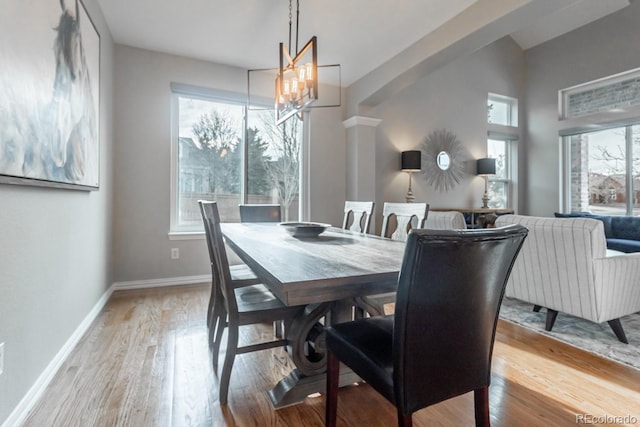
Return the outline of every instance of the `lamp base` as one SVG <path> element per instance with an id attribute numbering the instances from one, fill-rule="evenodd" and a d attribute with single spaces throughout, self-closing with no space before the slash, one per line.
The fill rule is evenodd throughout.
<path id="1" fill-rule="evenodd" d="M 415 201 L 415 198 L 411 190 L 410 190 L 406 192 L 405 198 L 407 203 L 411 203 Z"/>
<path id="2" fill-rule="evenodd" d="M 488 203 L 490 199 L 490 198 L 487 192 L 485 192 L 482 198 L 483 204 L 481 207 L 481 209 L 489 209 Z"/>
<path id="3" fill-rule="evenodd" d="M 409 172 L 409 185 L 408 190 L 405 196 L 406 201 L 407 203 L 411 203 L 414 202 L 415 198 L 412 191 L 411 182 L 412 176 L 412 172 Z"/>

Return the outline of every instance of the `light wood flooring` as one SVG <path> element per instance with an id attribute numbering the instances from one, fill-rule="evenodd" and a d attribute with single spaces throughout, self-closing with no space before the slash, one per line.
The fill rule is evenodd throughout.
<path id="1" fill-rule="evenodd" d="M 98 318 L 66 361 L 28 417 L 24 425 L 41 427 L 54 426 L 320 426 L 324 424 L 324 396 L 308 397 L 304 403 L 279 410 L 272 409 L 265 392 L 293 368 L 284 349 L 275 349 L 238 356 L 232 373 L 228 405 L 222 407 L 217 400 L 218 380 L 211 367 L 204 319 L 209 293 L 208 284 L 135 291 L 116 292 Z M 640 425 L 640 372 L 578 350 L 506 322 L 500 321 L 494 350 L 492 384 L 490 388 L 490 409 L 492 426 L 574 426 L 580 413 L 594 417 L 617 416 L 630 418 Z M 391 426 L 396 424 L 395 408 L 366 385 L 341 388 L 339 396 L 338 423 L 344 426 Z M 473 401 L 471 393 L 419 411 L 413 416 L 415 426 L 473 426 Z M 246 327 L 241 339 L 272 334 L 272 327 Z"/>

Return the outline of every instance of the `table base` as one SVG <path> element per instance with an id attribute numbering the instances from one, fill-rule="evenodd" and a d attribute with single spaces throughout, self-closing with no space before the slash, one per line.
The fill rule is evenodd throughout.
<path id="1" fill-rule="evenodd" d="M 326 390 L 326 374 L 322 374 L 311 376 L 306 376 L 297 369 L 294 369 L 288 376 L 279 381 L 277 385 L 272 389 L 268 391 L 268 395 L 274 408 L 278 409 L 297 404 L 305 400 L 305 398 L 311 394 Z M 361 381 L 360 377 L 352 371 L 344 366 L 341 366 L 340 372 L 339 383 L 340 388 Z"/>

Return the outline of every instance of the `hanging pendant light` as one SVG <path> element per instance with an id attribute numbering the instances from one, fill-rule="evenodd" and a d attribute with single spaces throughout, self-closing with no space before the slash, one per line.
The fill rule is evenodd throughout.
<path id="1" fill-rule="evenodd" d="M 308 108 L 318 99 L 318 76 L 317 53 L 317 37 L 313 36 L 299 52 L 298 49 L 299 7 L 299 0 L 296 0 L 295 52 L 293 58 L 291 53 L 292 41 L 292 0 L 289 0 L 289 49 L 285 47 L 284 43 L 279 43 L 279 66 L 275 84 L 275 97 L 276 121 L 279 125 L 297 113 L 302 118 L 303 111 Z"/>

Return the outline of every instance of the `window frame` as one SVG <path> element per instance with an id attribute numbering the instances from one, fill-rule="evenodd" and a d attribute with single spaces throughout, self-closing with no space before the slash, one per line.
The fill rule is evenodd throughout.
<path id="1" fill-rule="evenodd" d="M 246 204 L 248 196 L 247 191 L 248 170 L 247 129 L 249 109 L 247 102 L 246 94 L 239 93 L 218 89 L 212 89 L 186 84 L 170 82 L 171 96 L 171 118 L 170 133 L 171 137 L 170 184 L 170 207 L 169 230 L 168 235 L 170 240 L 204 239 L 204 231 L 201 227 L 197 230 L 188 230 L 178 225 L 179 157 L 179 97 L 186 97 L 208 101 L 243 106 L 243 111 L 241 136 L 242 140 L 242 148 L 240 200 Z M 302 139 L 300 147 L 300 181 L 308 172 L 308 162 L 303 162 L 307 155 L 308 135 L 304 130 L 307 126 L 306 117 L 302 125 Z M 307 203 L 308 193 L 304 186 L 299 185 L 299 216 L 300 218 Z M 258 107 L 271 108 L 266 105 L 259 105 Z"/>
<path id="2" fill-rule="evenodd" d="M 571 197 L 571 136 L 615 128 L 640 125 L 640 105 L 636 104 L 625 107 L 605 109 L 592 113 L 575 117 L 568 117 L 569 96 L 576 93 L 608 86 L 632 77 L 640 77 L 640 67 L 623 72 L 569 87 L 558 91 L 558 116 L 559 120 L 558 139 L 559 167 L 559 185 L 560 189 L 558 202 L 561 212 L 570 212 L 572 208 Z"/>
<path id="3" fill-rule="evenodd" d="M 507 123 L 498 123 L 489 121 L 489 116 L 487 113 L 487 123 L 491 125 L 503 126 L 517 128 L 518 126 L 518 99 L 513 97 L 498 94 L 489 92 L 487 99 L 487 110 L 491 102 L 504 105 L 507 111 Z"/>
<path id="4" fill-rule="evenodd" d="M 566 213 L 571 212 L 573 208 L 571 197 L 572 180 L 571 147 L 571 138 L 575 136 L 613 129 L 624 129 L 625 135 L 625 196 L 626 200 L 625 205 L 625 215 L 634 216 L 633 195 L 634 190 L 633 181 L 633 128 L 636 127 L 640 128 L 640 115 L 634 119 L 628 119 L 621 121 L 605 123 L 595 124 L 579 128 L 573 128 L 569 130 L 560 131 L 561 169 L 560 168 L 562 185 L 560 204 L 561 211 Z"/>
<path id="5" fill-rule="evenodd" d="M 506 178 L 498 178 L 494 175 L 488 176 L 488 183 L 503 183 L 506 188 L 506 204 L 505 209 L 513 209 L 517 204 L 517 142 L 519 138 L 518 134 L 513 132 L 503 132 L 489 131 L 487 134 L 487 145 L 489 140 L 504 141 L 505 145 L 505 160 Z"/>
<path id="6" fill-rule="evenodd" d="M 497 178 L 494 176 L 488 176 L 488 183 L 501 183 L 505 186 L 506 204 L 503 208 L 514 209 L 518 204 L 518 149 L 517 147 L 520 134 L 520 130 L 518 126 L 518 117 L 519 113 L 518 106 L 519 100 L 515 97 L 488 92 L 487 99 L 487 132 L 486 149 L 488 154 L 488 146 L 489 140 L 505 141 L 505 160 L 506 178 Z M 503 124 L 496 123 L 489 120 L 488 108 L 491 102 L 498 103 L 505 105 L 507 109 L 507 123 Z"/>

